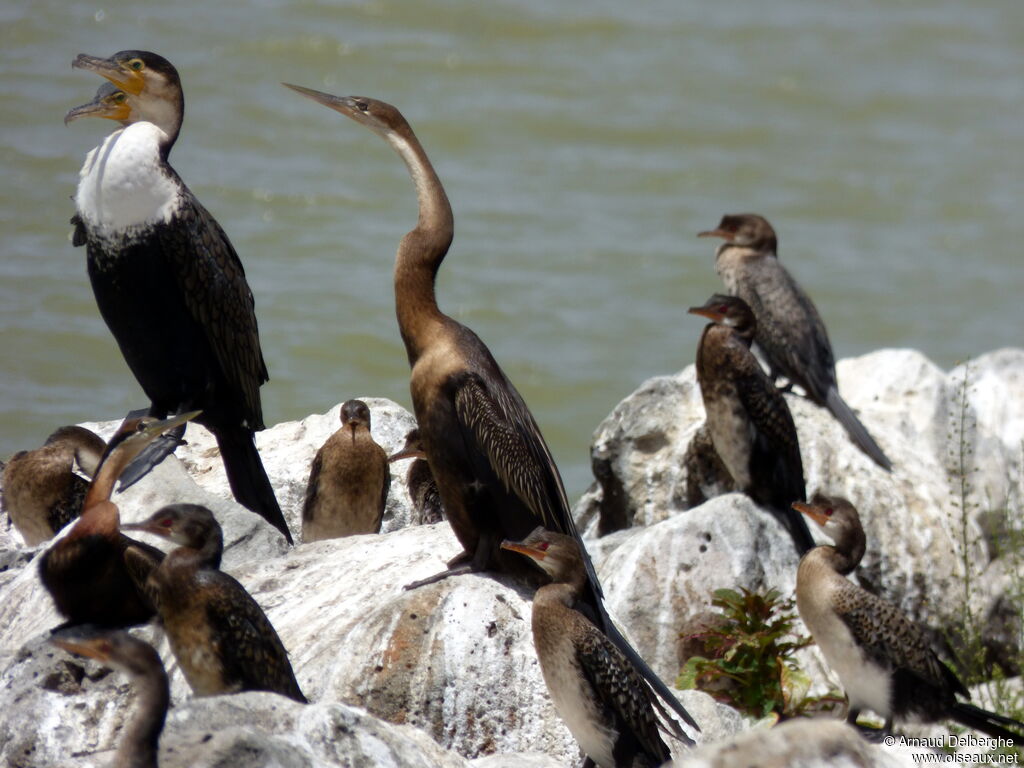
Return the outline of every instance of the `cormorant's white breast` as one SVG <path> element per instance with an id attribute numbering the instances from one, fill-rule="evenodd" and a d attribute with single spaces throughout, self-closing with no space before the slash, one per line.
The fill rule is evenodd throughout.
<path id="1" fill-rule="evenodd" d="M 182 190 L 180 182 L 161 159 L 160 148 L 168 139 L 167 134 L 150 122 L 138 122 L 111 134 L 97 147 L 90 151 L 80 172 L 80 179 L 75 199 L 77 209 L 86 226 L 94 236 L 107 237 L 131 235 L 136 231 L 140 234 L 153 224 L 170 221 L 180 204 Z"/>

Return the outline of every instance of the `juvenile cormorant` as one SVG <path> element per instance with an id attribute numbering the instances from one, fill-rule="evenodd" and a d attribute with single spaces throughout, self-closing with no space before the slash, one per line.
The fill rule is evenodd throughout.
<path id="1" fill-rule="evenodd" d="M 410 390 L 422 445 L 438 487 L 445 514 L 464 551 L 449 563 L 449 570 L 438 577 L 466 571 L 495 570 L 536 578 L 522 559 L 500 549 L 503 539 L 522 540 L 539 524 L 579 539 L 556 464 L 527 406 L 483 342 L 471 330 L 440 311 L 435 298 L 435 277 L 453 239 L 454 217 L 446 193 L 418 138 L 397 108 L 381 101 L 363 97 L 339 97 L 286 83 L 289 88 L 356 121 L 385 139 L 405 162 L 417 191 L 419 207 L 418 224 L 402 238 L 395 259 L 394 284 L 397 320 L 411 368 Z M 588 580 L 580 603 L 604 633 L 627 655 L 657 692 L 688 724 L 698 727 L 663 682 L 652 671 L 611 622 L 603 604 L 601 588 L 588 554 L 580 545 Z"/>
<path id="2" fill-rule="evenodd" d="M 76 463 L 87 476 L 93 477 L 107 444 L 96 434 L 85 428 L 76 426 L 64 426 L 53 432 L 40 449 L 16 453 L 7 463 L 3 470 L 2 501 L 8 515 L 28 546 L 33 547 L 50 539 L 69 522 L 80 515 L 89 482 L 73 471 Z"/>
<path id="3" fill-rule="evenodd" d="M 789 531 L 799 555 L 805 552 L 815 544 L 803 518 L 791 509 L 792 502 L 806 498 L 805 483 L 797 433 L 792 416 L 784 398 L 763 370 L 750 349 L 756 327 L 755 317 L 746 302 L 737 297 L 715 294 L 702 307 L 691 307 L 688 312 L 711 319 L 702 334 L 697 350 L 696 369 L 707 418 L 708 431 L 715 449 L 737 486 L 759 504 L 768 507 Z"/>
<path id="4" fill-rule="evenodd" d="M 122 630 L 101 630 L 95 627 L 80 626 L 62 629 L 51 635 L 50 642 L 69 652 L 94 659 L 113 666 L 131 677 L 136 691 L 137 702 L 135 715 L 124 728 L 113 764 L 114 768 L 158 768 L 158 743 L 165 721 L 170 699 L 168 679 L 160 657 L 152 646 Z"/>
<path id="5" fill-rule="evenodd" d="M 885 733 L 891 732 L 894 718 L 914 717 L 926 721 L 948 718 L 989 735 L 1019 743 L 1024 732 L 1024 724 L 955 699 L 957 694 L 970 697 L 964 685 L 931 649 L 923 631 L 892 604 L 863 589 L 845 577 L 857 566 L 865 553 L 865 536 L 855 507 L 845 499 L 818 495 L 808 504 L 797 502 L 792 506 L 814 520 L 836 544 L 815 547 L 802 558 L 797 575 L 796 596 L 799 613 L 827 661 L 838 676 L 849 698 L 848 722 L 855 724 L 860 710 L 866 706 L 885 718 Z M 1016 733 L 1002 726 L 1017 728 Z"/>
<path id="6" fill-rule="evenodd" d="M 223 547 L 222 529 L 207 508 L 193 504 L 175 504 L 160 509 L 144 522 L 122 526 L 123 530 L 144 531 L 170 540 L 178 544 L 149 575 L 145 590 L 155 605 L 172 650 L 195 695 L 204 696 L 252 690 L 271 691 L 305 703 L 281 640 L 259 605 L 238 581 L 218 569 Z"/>
<path id="7" fill-rule="evenodd" d="M 42 583 L 52 597 L 59 612 L 68 619 L 65 625 L 94 624 L 105 627 L 123 627 L 146 622 L 154 615 L 154 608 L 140 587 L 151 569 L 164 557 L 161 551 L 125 536 L 119 532 L 119 511 L 110 500 L 114 485 L 123 469 L 156 437 L 194 417 L 197 413 L 191 412 L 160 421 L 147 417 L 125 424 L 111 439 L 104 457 L 86 495 L 81 516 L 67 534 L 57 540 L 40 558 L 39 570 Z M 139 556 L 131 564 L 125 561 L 128 549 L 138 550 Z"/>
<path id="8" fill-rule="evenodd" d="M 406 485 L 415 510 L 417 514 L 416 524 L 431 524 L 439 522 L 443 519 L 443 511 L 438 489 L 422 446 L 418 428 L 414 428 L 407 434 L 405 444 L 402 450 L 391 455 L 388 460 L 394 462 L 408 459 L 412 459 L 406 474 Z"/>
<path id="9" fill-rule="evenodd" d="M 369 407 L 362 400 L 349 400 L 342 405 L 340 411 L 341 428 L 334 433 L 317 452 L 311 466 L 302 516 L 302 541 L 308 542 L 353 535 L 380 532 L 390 483 L 390 469 L 386 453 L 374 440 L 371 434 L 371 415 Z"/>
<path id="10" fill-rule="evenodd" d="M 756 342 L 768 361 L 774 379 L 782 376 L 801 387 L 812 401 L 832 412 L 862 451 L 884 469 L 891 470 L 892 464 L 839 394 L 836 379 L 834 356 L 823 321 L 811 300 L 778 259 L 776 234 L 770 224 L 761 216 L 754 214 L 725 215 L 716 229 L 699 233 L 699 237 L 719 237 L 725 241 L 716 250 L 716 269 L 728 292 L 741 298 L 749 304 L 757 320 Z"/>
<path id="11" fill-rule="evenodd" d="M 238 256 L 221 227 L 187 187 L 167 161 L 183 120 L 184 101 L 178 72 L 166 59 L 146 51 L 122 51 L 105 60 L 80 54 L 72 66 L 99 73 L 117 87 L 100 89 L 92 103 L 70 110 L 65 122 L 88 116 L 111 118 L 123 124 L 87 156 L 77 188 L 74 245 L 86 245 L 88 271 L 98 306 L 125 359 L 151 403 L 150 415 L 159 417 L 201 408 L 199 421 L 216 437 L 232 492 L 239 503 L 256 512 L 292 540 L 255 445 L 254 432 L 264 428 L 259 387 L 269 379 L 260 346 L 253 297 Z M 175 446 L 173 438 L 132 476 L 133 481 Z"/>
<path id="12" fill-rule="evenodd" d="M 650 691 L 636 669 L 613 643 L 573 606 L 587 585 L 587 575 L 576 539 L 538 527 L 522 543 L 504 541 L 501 548 L 525 555 L 550 576 L 551 582 L 537 590 L 533 599 L 532 632 L 542 672 L 556 709 L 588 757 L 601 768 L 656 768 L 670 759 L 669 749 L 661 738 Z"/>

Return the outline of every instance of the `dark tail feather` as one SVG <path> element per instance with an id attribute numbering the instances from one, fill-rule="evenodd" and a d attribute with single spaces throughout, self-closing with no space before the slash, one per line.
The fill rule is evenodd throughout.
<path id="1" fill-rule="evenodd" d="M 801 556 L 816 546 L 805 519 L 803 515 L 792 508 L 781 509 L 773 505 L 768 508 L 788 531 L 792 539 L 798 555 Z"/>
<path id="2" fill-rule="evenodd" d="M 856 445 L 877 464 L 887 471 L 892 471 L 892 463 L 884 453 L 839 394 L 837 388 L 833 387 L 828 390 L 825 398 L 827 407 L 830 411 L 844 427 Z"/>
<path id="3" fill-rule="evenodd" d="M 980 708 L 968 703 L 958 702 L 951 709 L 950 717 L 963 725 L 986 734 L 994 738 L 1006 739 L 1015 746 L 1024 742 L 1024 723 Z M 1009 726 L 1018 730 L 1012 731 L 1002 726 Z"/>
<path id="4" fill-rule="evenodd" d="M 651 669 L 639 654 L 619 631 L 605 614 L 607 624 L 604 630 L 607 637 L 618 647 L 651 687 L 657 695 L 655 701 L 656 706 L 672 725 L 672 735 L 688 745 L 693 746 L 694 742 L 682 730 L 675 721 L 667 717 L 663 708 L 657 701 L 658 698 L 674 711 L 687 724 L 699 732 L 700 728 L 674 694 L 655 672 Z"/>
<path id="5" fill-rule="evenodd" d="M 218 429 L 215 434 L 233 495 L 239 503 L 258 514 L 279 530 L 291 545 L 293 540 L 256 447 L 254 433 L 243 427 L 228 429 Z"/>

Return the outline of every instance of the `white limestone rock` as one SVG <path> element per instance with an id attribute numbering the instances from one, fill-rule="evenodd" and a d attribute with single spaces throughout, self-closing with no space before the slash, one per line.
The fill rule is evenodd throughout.
<path id="1" fill-rule="evenodd" d="M 907 768 L 916 765 L 908 750 L 868 744 L 853 728 L 839 721 L 801 718 L 784 722 L 770 729 L 756 729 L 742 734 L 732 739 L 705 746 L 677 758 L 672 764 L 673 768 L 814 768 Z"/>
<path id="2" fill-rule="evenodd" d="M 849 498 L 859 510 L 867 534 L 867 553 L 856 575 L 862 584 L 898 605 L 919 623 L 933 627 L 949 626 L 958 606 L 949 596 L 962 590 L 965 561 L 972 565 L 974 581 L 973 609 L 982 617 L 996 614 L 1006 581 L 981 533 L 979 509 L 1011 509 L 1011 519 L 1021 519 L 1021 435 L 1024 430 L 1024 353 L 1008 349 L 983 356 L 970 365 L 967 399 L 960 398 L 962 370 L 945 374 L 916 351 L 884 350 L 838 364 L 840 391 L 895 464 L 891 475 L 877 467 L 852 444 L 842 427 L 827 411 L 796 395 L 787 395 L 800 438 L 808 495 L 820 491 Z M 650 529 L 650 535 L 616 534 L 592 547 L 613 606 L 629 606 L 637 615 L 658 616 L 651 629 L 638 636 L 639 649 L 666 674 L 686 660 L 671 658 L 671 636 L 684 605 L 692 608 L 712 583 L 721 583 L 720 563 L 690 561 L 684 554 L 695 546 L 689 537 L 704 525 L 719 499 L 687 511 L 688 486 L 682 459 L 705 416 L 692 365 L 677 375 L 650 379 L 618 406 L 596 431 L 592 451 L 599 480 L 579 501 L 574 514 L 590 536 L 624 523 Z M 786 546 L 753 553 L 751 545 L 764 547 L 766 532 L 782 528 L 768 516 L 752 539 L 739 528 L 724 531 L 725 578 L 736 578 L 729 586 L 774 586 L 791 595 L 796 560 Z M 960 459 L 960 415 L 964 414 L 966 444 L 970 446 L 966 529 L 961 528 L 958 501 L 959 484 L 949 469 Z M 622 541 L 631 544 L 619 559 L 609 553 Z M 632 573 L 633 564 L 648 560 L 650 567 Z M 748 569 L 735 564 L 755 559 Z"/>

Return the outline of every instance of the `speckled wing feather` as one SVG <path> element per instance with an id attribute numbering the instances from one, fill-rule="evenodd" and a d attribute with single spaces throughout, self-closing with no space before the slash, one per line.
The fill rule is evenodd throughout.
<path id="1" fill-rule="evenodd" d="M 751 306 L 757 321 L 755 342 L 763 351 L 774 374 L 783 376 L 802 387 L 812 400 L 823 406 L 828 389 L 835 386 L 835 364 L 832 350 L 823 321 L 812 301 L 777 259 L 765 258 L 760 264 L 755 276 L 742 282 L 737 293 Z"/>
<path id="2" fill-rule="evenodd" d="M 154 228 L 164 256 L 171 265 L 187 307 L 203 328 L 224 377 L 250 430 L 263 429 L 259 391 L 260 385 L 269 379 L 260 346 L 252 293 L 246 281 L 241 261 L 220 225 L 192 195 L 187 194 L 177 214 L 177 226 Z"/>
<path id="3" fill-rule="evenodd" d="M 471 373 L 464 375 L 455 392 L 455 409 L 464 438 L 471 448 L 469 455 L 486 457 L 487 466 L 477 466 L 479 477 L 485 478 L 491 474 L 495 475 L 507 491 L 518 497 L 541 525 L 551 530 L 577 537 L 562 484 L 553 460 L 534 420 L 521 398 L 506 378 L 504 388 L 491 388 L 481 376 Z"/>
<path id="4" fill-rule="evenodd" d="M 203 585 L 208 596 L 206 610 L 210 625 L 217 637 L 221 638 L 220 655 L 225 682 L 239 690 L 259 690 L 275 692 L 304 703 L 306 699 L 299 688 L 289 661 L 287 652 L 272 625 L 261 608 L 240 583 L 222 571 L 203 571 L 200 578 L 209 583 Z"/>
<path id="5" fill-rule="evenodd" d="M 836 596 L 836 611 L 868 658 L 882 667 L 892 669 L 895 676 L 924 683 L 934 700 L 939 692 L 951 696 L 954 692 L 966 695 L 967 691 L 962 684 L 942 663 L 931 649 L 921 629 L 907 618 L 897 607 L 868 592 L 854 588 Z"/>
<path id="6" fill-rule="evenodd" d="M 753 483 L 763 497 L 756 501 L 771 504 L 781 509 L 787 509 L 791 502 L 805 499 L 805 481 L 797 433 L 792 416 L 783 396 L 763 373 L 751 355 L 751 370 L 745 373 L 737 373 L 736 390 L 756 432 L 752 448 L 751 469 Z"/>
<path id="7" fill-rule="evenodd" d="M 607 637 L 595 631 L 586 633 L 576 645 L 577 658 L 582 670 L 607 711 L 612 716 L 606 719 L 614 721 L 621 736 L 615 750 L 618 761 L 619 751 L 624 747 L 629 751 L 634 751 L 623 743 L 623 738 L 628 743 L 631 735 L 644 754 L 651 759 L 650 765 L 659 765 L 670 758 L 669 750 L 661 738 L 648 687 L 634 667 L 612 643 Z"/>

